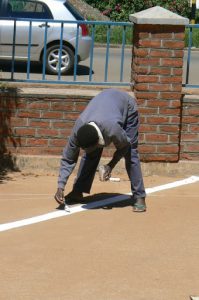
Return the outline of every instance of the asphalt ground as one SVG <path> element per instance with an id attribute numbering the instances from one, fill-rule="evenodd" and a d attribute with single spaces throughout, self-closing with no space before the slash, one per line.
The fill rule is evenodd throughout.
<path id="1" fill-rule="evenodd" d="M 1 288 L 0 299 L 5 300 L 63 300 L 133 300 L 179 300 L 190 299 L 190 295 L 199 296 L 199 262 L 198 258 L 199 248 L 199 181 L 197 176 L 182 182 L 186 177 L 177 177 L 147 176 L 143 179 L 148 192 L 146 213 L 134 213 L 129 201 L 122 201 L 91 208 L 94 201 L 121 199 L 125 194 L 130 192 L 130 184 L 125 174 L 120 174 L 120 182 L 100 182 L 97 175 L 96 176 L 90 196 L 85 196 L 84 200 L 72 207 L 73 213 L 67 213 L 59 209 L 53 198 L 57 185 L 57 176 L 48 176 L 30 175 L 18 172 L 2 176 L 0 182 L 0 253 L 1 261 L 0 284 Z M 4 224 L 17 224 L 12 222 L 24 220 L 32 220 L 38 216 L 43 216 L 47 214 L 58 214 L 57 217 L 28 224 L 9 228 Z M 66 192 L 71 190 L 74 178 L 70 177 Z M 81 210 L 82 206 L 86 209 Z"/>

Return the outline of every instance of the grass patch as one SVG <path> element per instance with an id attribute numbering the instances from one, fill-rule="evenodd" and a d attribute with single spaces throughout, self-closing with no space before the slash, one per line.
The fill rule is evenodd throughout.
<path id="1" fill-rule="evenodd" d="M 192 33 L 192 46 L 198 48 L 199 48 L 199 28 L 193 28 Z M 190 28 L 186 28 L 185 37 L 185 46 L 188 47 L 189 39 L 189 32 Z"/>
<path id="2" fill-rule="evenodd" d="M 110 44 L 122 44 L 123 34 L 124 29 L 123 26 L 110 26 L 110 40 L 109 39 Z M 109 27 L 106 25 L 97 25 L 95 29 L 95 42 L 100 43 L 106 44 L 107 42 L 107 35 L 108 29 Z M 132 45 L 132 26 L 126 26 L 125 33 L 125 38 L 126 44 Z M 92 27 L 90 27 L 89 32 L 90 30 L 90 35 L 92 35 Z"/>

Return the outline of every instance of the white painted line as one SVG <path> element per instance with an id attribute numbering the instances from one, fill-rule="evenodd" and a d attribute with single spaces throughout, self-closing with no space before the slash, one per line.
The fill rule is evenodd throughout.
<path id="1" fill-rule="evenodd" d="M 163 185 L 152 188 L 147 188 L 146 191 L 147 194 L 154 193 L 154 192 L 164 190 L 173 188 L 188 184 L 194 183 L 198 181 L 199 181 L 199 176 L 193 176 L 189 177 L 189 178 L 177 181 Z"/>
<path id="2" fill-rule="evenodd" d="M 12 222 L 3 224 L 0 224 L 0 232 L 3 231 L 28 225 L 37 223 L 64 216 L 68 216 L 72 214 L 90 209 L 91 209 L 104 206 L 109 204 L 126 200 L 131 197 L 124 194 L 125 195 L 122 195 L 103 200 L 99 201 L 97 201 L 82 205 L 78 205 L 70 209 L 70 212 L 63 210 L 54 211 L 49 213 L 34 217 L 17 221 Z"/>
<path id="3" fill-rule="evenodd" d="M 41 222 L 60 217 L 65 216 L 69 216 L 72 214 L 91 209 L 99 207 L 101 207 L 114 203 L 122 201 L 127 200 L 131 194 L 132 193 L 129 193 L 125 194 L 114 197 L 99 201 L 97 201 L 82 205 L 78 205 L 70 209 L 70 212 L 66 212 L 65 210 L 54 211 L 49 213 L 34 217 L 21 220 L 3 224 L 0 224 L 0 231 L 5 231 L 11 229 L 17 228 Z M 148 194 L 156 192 L 189 184 L 199 181 L 199 176 L 193 176 L 186 179 L 181 180 L 151 188 L 146 189 L 146 193 Z"/>
<path id="4" fill-rule="evenodd" d="M 190 296 L 190 299 L 193 300 L 199 300 L 199 296 Z"/>

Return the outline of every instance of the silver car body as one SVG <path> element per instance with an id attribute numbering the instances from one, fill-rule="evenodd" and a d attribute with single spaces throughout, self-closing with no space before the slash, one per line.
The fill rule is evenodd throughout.
<path id="1" fill-rule="evenodd" d="M 42 52 L 44 48 L 44 40 L 45 33 L 46 23 L 42 21 L 34 21 L 31 14 L 27 17 L 32 18 L 31 50 L 30 53 L 30 61 L 41 61 L 42 57 Z M 16 60 L 27 60 L 28 56 L 28 52 L 29 32 L 30 22 L 25 20 L 21 21 L 16 21 L 15 55 L 14 58 Z M 13 43 L 14 20 L 5 19 L 0 21 L 0 59 L 12 59 Z M 70 13 L 64 5 L 67 0 L 40 0 L 36 1 L 33 1 L 45 5 L 52 15 L 52 20 L 62 21 L 76 21 L 75 17 Z M 47 24 L 47 38 L 46 42 L 47 47 L 51 44 L 60 44 L 61 22 L 54 23 L 49 20 Z M 91 39 L 88 35 L 83 37 L 81 27 L 79 27 L 78 52 L 78 61 L 85 60 L 89 55 L 91 43 Z M 64 23 L 63 37 L 63 41 L 67 43 L 73 51 L 75 51 L 76 43 L 77 25 L 75 24 Z M 24 18 L 22 14 L 19 18 Z M 8 2 L 12 0 L 8 0 Z"/>

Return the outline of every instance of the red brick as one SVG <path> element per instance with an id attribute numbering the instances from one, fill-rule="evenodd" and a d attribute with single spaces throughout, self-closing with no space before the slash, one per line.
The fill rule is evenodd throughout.
<path id="1" fill-rule="evenodd" d="M 171 73 L 171 68 L 165 67 L 151 67 L 150 72 L 150 74 L 154 74 L 155 76 L 155 74 L 162 75 L 170 75 Z"/>
<path id="2" fill-rule="evenodd" d="M 46 112 L 42 112 L 41 114 L 41 118 L 48 119 L 62 119 L 63 117 L 63 112 L 55 111 L 48 111 Z"/>
<path id="3" fill-rule="evenodd" d="M 30 107 L 28 106 L 27 102 L 23 101 L 19 101 L 18 103 L 15 103 L 15 107 L 12 108 L 16 108 L 17 107 L 19 109 L 25 109 Z"/>
<path id="4" fill-rule="evenodd" d="M 156 134 L 150 133 L 152 134 L 147 133 L 145 136 L 146 142 L 154 142 L 158 143 L 161 142 L 159 143 L 165 142 L 163 143 L 168 142 L 168 135 L 166 134 Z"/>
<path id="5" fill-rule="evenodd" d="M 161 66 L 166 67 L 183 67 L 183 60 L 180 58 L 162 58 L 161 65 Z"/>
<path id="6" fill-rule="evenodd" d="M 151 100 L 147 100 L 146 102 L 146 106 L 151 107 L 168 107 L 168 102 L 164 100 L 160 100 L 152 99 Z"/>
<path id="7" fill-rule="evenodd" d="M 147 99 L 154 99 L 158 97 L 158 93 L 152 92 L 154 93 L 150 92 L 140 92 L 136 91 L 136 84 L 135 87 L 135 91 L 134 91 L 136 95 L 136 98 Z"/>
<path id="8" fill-rule="evenodd" d="M 133 55 L 140 57 L 144 57 L 148 56 L 148 54 L 149 50 L 147 49 L 140 48 L 134 47 L 133 50 Z"/>
<path id="9" fill-rule="evenodd" d="M 48 146 L 48 139 L 41 139 L 31 138 L 27 138 L 26 141 L 26 145 L 29 146 L 42 146 L 40 147 L 44 146 Z"/>
<path id="10" fill-rule="evenodd" d="M 157 152 L 164 153 L 170 153 L 175 154 L 173 153 L 178 153 L 179 149 L 179 146 L 177 145 L 158 145 L 157 148 Z"/>
<path id="11" fill-rule="evenodd" d="M 194 115 L 199 116 L 199 108 L 195 107 L 196 108 L 188 108 L 187 110 L 189 115 L 196 116 Z"/>
<path id="12" fill-rule="evenodd" d="M 146 119 L 144 115 L 140 115 L 139 120 L 141 121 L 139 122 L 143 124 L 146 123 Z"/>
<path id="13" fill-rule="evenodd" d="M 149 90 L 152 91 L 169 91 L 170 89 L 170 85 L 168 84 L 149 84 Z"/>
<path id="14" fill-rule="evenodd" d="M 151 116 L 147 118 L 147 123 L 150 124 L 157 124 L 161 125 L 162 124 L 166 124 L 164 123 L 168 124 L 170 120 L 170 117 L 168 116 L 161 116 L 163 117 L 159 116 Z"/>
<path id="15" fill-rule="evenodd" d="M 168 102 L 168 106 L 172 108 L 181 108 L 181 104 L 180 99 L 178 100 L 171 100 Z"/>
<path id="16" fill-rule="evenodd" d="M 43 109 L 41 110 L 45 109 L 45 110 L 49 109 L 50 105 L 51 104 L 47 102 L 37 101 L 35 102 L 29 103 L 28 106 L 29 109 Z"/>
<path id="17" fill-rule="evenodd" d="M 55 110 L 62 111 L 74 111 L 75 109 L 75 105 L 74 101 L 73 103 L 64 103 L 56 102 L 52 102 L 51 105 L 51 109 L 55 111 Z"/>
<path id="18" fill-rule="evenodd" d="M 46 129 L 42 128 L 43 129 L 37 129 L 37 136 L 42 137 L 40 136 L 45 137 L 58 137 L 59 135 L 59 131 L 55 129 L 51 129 L 47 128 Z"/>
<path id="19" fill-rule="evenodd" d="M 151 36 L 151 38 L 154 39 L 162 39 L 160 40 L 167 39 L 172 39 L 172 33 L 170 32 L 161 32 L 161 29 L 160 32 L 157 32 L 153 33 L 152 31 Z"/>
<path id="20" fill-rule="evenodd" d="M 178 143 L 179 141 L 179 134 L 175 134 L 171 135 L 170 133 L 168 142 L 173 143 Z"/>
<path id="21" fill-rule="evenodd" d="M 160 98 L 165 99 L 169 99 L 173 100 L 172 99 L 176 100 L 177 99 L 181 99 L 181 93 L 173 92 L 161 92 L 160 97 Z"/>
<path id="22" fill-rule="evenodd" d="M 163 40 L 162 42 L 162 46 L 163 48 L 174 49 L 183 49 L 184 47 L 184 41 L 180 41 L 170 40 L 172 41 Z"/>
<path id="23" fill-rule="evenodd" d="M 175 92 L 181 92 L 182 90 L 182 84 L 172 84 L 171 87 L 170 91 L 171 90 Z"/>
<path id="24" fill-rule="evenodd" d="M 184 40 L 185 38 L 185 32 L 177 32 L 179 33 L 174 33 L 174 39 Z"/>
<path id="25" fill-rule="evenodd" d="M 180 117 L 178 116 L 170 116 L 170 122 L 169 120 L 170 124 L 180 124 Z"/>
<path id="26" fill-rule="evenodd" d="M 146 39 L 150 38 L 150 36 L 149 32 L 139 32 L 138 34 L 138 38 L 141 39 Z"/>
<path id="27" fill-rule="evenodd" d="M 13 116 L 12 118 L 11 116 L 10 122 L 12 126 L 24 126 L 28 125 L 28 118 L 20 118 Z"/>
<path id="28" fill-rule="evenodd" d="M 186 148 L 185 146 L 186 152 L 195 152 L 199 153 L 199 147 L 199 143 L 196 144 L 196 143 L 192 144 L 186 144 Z M 199 154 L 198 155 L 198 160 L 199 158 Z"/>
<path id="29" fill-rule="evenodd" d="M 63 138 L 64 137 L 65 138 L 71 135 L 72 129 L 68 128 L 64 129 L 59 129 L 59 136 Z"/>
<path id="30" fill-rule="evenodd" d="M 179 126 L 175 125 L 159 125 L 159 130 L 161 134 L 161 132 L 168 133 L 178 133 L 179 131 Z"/>
<path id="31" fill-rule="evenodd" d="M 182 50 L 173 50 L 173 55 L 171 56 L 176 57 L 178 57 L 183 58 L 184 54 L 184 51 Z"/>
<path id="32" fill-rule="evenodd" d="M 182 76 L 183 72 L 183 69 L 181 68 L 172 68 L 171 71 L 172 73 L 170 74 L 175 76 L 176 75 Z"/>
<path id="33" fill-rule="evenodd" d="M 149 89 L 149 85 L 145 83 L 136 83 L 136 87 L 137 91 L 148 91 Z"/>
<path id="34" fill-rule="evenodd" d="M 178 161 L 178 154 L 165 154 L 167 155 L 163 154 L 143 154 L 145 155 L 141 155 L 141 159 L 144 161 L 151 161 L 149 162 L 153 161 L 160 162 L 162 161 L 163 162 L 173 162 Z"/>
<path id="35" fill-rule="evenodd" d="M 69 128 L 71 129 L 74 125 L 74 122 L 68 122 L 67 120 L 65 121 L 53 121 L 52 124 L 52 128 L 66 128 L 64 129 Z"/>
<path id="36" fill-rule="evenodd" d="M 198 124 L 198 118 L 195 116 L 183 116 L 182 121 L 182 123 L 189 123 L 187 124 L 191 123 L 195 123 Z"/>
<path id="37" fill-rule="evenodd" d="M 158 114 L 158 108 L 152 107 L 154 108 L 148 107 L 140 107 L 139 110 L 140 114 L 143 115 L 148 115 L 153 114 L 151 115 L 156 114 L 154 115 Z"/>
<path id="38" fill-rule="evenodd" d="M 181 140 L 184 141 L 192 141 L 197 143 L 198 142 L 199 144 L 199 134 L 195 134 L 186 133 L 182 134 Z"/>
<path id="39" fill-rule="evenodd" d="M 153 153 L 158 152 L 156 150 L 156 146 L 154 145 L 148 145 L 144 144 L 146 145 L 139 145 L 139 152 L 144 153 Z"/>
<path id="40" fill-rule="evenodd" d="M 157 50 L 151 49 L 150 54 L 150 56 L 155 57 L 172 57 L 172 51 L 170 50 L 163 50 L 165 49 L 161 50 Z"/>
<path id="41" fill-rule="evenodd" d="M 150 69 L 149 66 L 143 67 L 144 66 L 139 66 L 135 64 L 133 66 L 133 73 L 145 74 L 143 75 L 148 74 L 150 73 Z"/>
<path id="42" fill-rule="evenodd" d="M 35 136 L 35 129 L 31 128 L 15 128 L 15 135 L 19 135 L 24 137 L 25 136 Z"/>
<path id="43" fill-rule="evenodd" d="M 136 82 L 141 83 L 154 83 L 158 82 L 159 78 L 158 76 L 149 75 L 145 76 L 147 75 L 136 75 L 135 78 Z"/>
<path id="44" fill-rule="evenodd" d="M 41 120 L 37 119 L 39 120 L 29 120 L 29 126 L 31 127 L 35 127 L 40 128 L 43 127 L 41 128 L 45 127 L 49 128 L 50 126 L 50 121 Z"/>
<path id="45" fill-rule="evenodd" d="M 161 46 L 161 41 L 159 40 L 152 40 L 154 39 L 144 40 L 143 39 L 138 41 L 138 45 L 141 47 L 150 48 L 160 48 Z"/>
<path id="46" fill-rule="evenodd" d="M 77 112 L 81 112 L 85 109 L 88 104 L 89 103 L 76 103 L 75 110 Z"/>
<path id="47" fill-rule="evenodd" d="M 146 65 L 155 66 L 159 66 L 160 64 L 160 58 L 143 58 L 135 57 L 135 62 L 137 65 L 148 66 Z"/>
<path id="48" fill-rule="evenodd" d="M 141 133 L 150 132 L 156 132 L 157 130 L 157 126 L 155 125 L 141 124 L 139 128 L 139 132 Z"/>
<path id="49" fill-rule="evenodd" d="M 138 98 L 136 99 L 137 101 L 138 106 L 142 107 L 140 106 L 146 106 L 146 102 L 148 102 L 144 99 Z"/>
<path id="50" fill-rule="evenodd" d="M 38 111 L 18 111 L 17 115 L 18 117 L 31 118 L 40 118 L 40 112 Z"/>
<path id="51" fill-rule="evenodd" d="M 62 147 L 63 148 L 66 144 L 66 139 L 56 139 L 52 140 L 52 138 L 49 142 L 49 146 Z"/>
<path id="52" fill-rule="evenodd" d="M 179 115 L 180 113 L 180 107 L 179 109 L 169 108 L 160 108 L 159 110 L 159 114 L 166 115 Z"/>
<path id="53" fill-rule="evenodd" d="M 180 76 L 160 76 L 160 83 L 182 83 L 182 77 Z M 181 87 L 181 84 L 180 85 Z"/>
<path id="54" fill-rule="evenodd" d="M 199 133 L 199 125 L 190 125 L 189 128 L 189 132 L 195 132 Z"/>
<path id="55" fill-rule="evenodd" d="M 78 118 L 80 114 L 75 112 L 73 113 L 64 113 L 63 119 L 68 120 L 74 120 L 74 121 Z"/>

